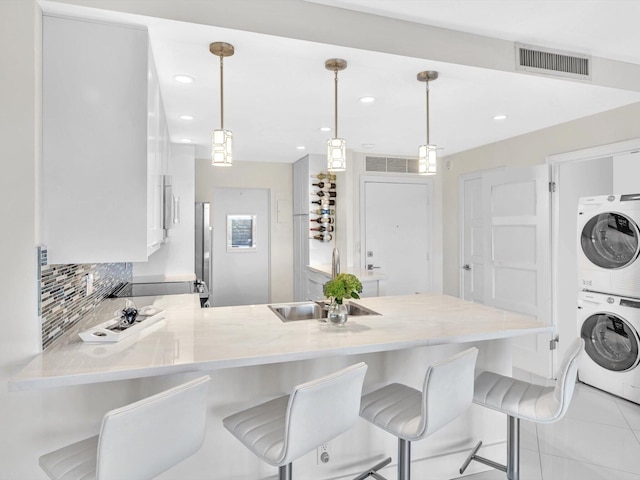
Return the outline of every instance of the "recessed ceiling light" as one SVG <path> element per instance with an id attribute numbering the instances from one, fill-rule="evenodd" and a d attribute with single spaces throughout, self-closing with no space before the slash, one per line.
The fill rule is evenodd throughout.
<path id="1" fill-rule="evenodd" d="M 362 103 L 371 103 L 375 102 L 376 98 L 372 96 L 364 96 L 359 99 L 359 101 Z"/>
<path id="2" fill-rule="evenodd" d="M 196 80 L 194 78 L 188 75 L 181 74 L 179 75 L 175 75 L 174 78 L 177 82 L 188 84 L 192 83 Z"/>
<path id="3" fill-rule="evenodd" d="M 501 115 L 497 115 L 492 118 L 495 120 L 503 120 L 507 118 L 507 116 L 503 114 L 499 114 Z"/>
<path id="4" fill-rule="evenodd" d="M 184 120 L 193 120 L 194 118 L 193 116 L 189 115 L 181 115 L 179 118 L 179 119 Z"/>
<path id="5" fill-rule="evenodd" d="M 191 143 L 192 141 L 192 140 L 188 138 L 185 138 L 181 139 L 181 142 L 184 143 Z"/>
<path id="6" fill-rule="evenodd" d="M 362 144 L 362 147 L 366 149 L 371 149 L 375 147 L 375 144 Z"/>
<path id="7" fill-rule="evenodd" d="M 331 131 L 331 128 L 329 127 L 322 127 L 321 126 L 320 131 L 326 132 Z"/>
<path id="8" fill-rule="evenodd" d="M 305 150 L 305 146 L 297 146 L 296 148 L 299 150 Z"/>

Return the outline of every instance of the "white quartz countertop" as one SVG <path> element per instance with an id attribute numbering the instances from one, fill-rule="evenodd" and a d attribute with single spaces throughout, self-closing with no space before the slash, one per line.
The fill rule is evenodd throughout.
<path id="1" fill-rule="evenodd" d="M 223 307 L 199 309 L 189 295 L 151 298 L 153 304 L 166 310 L 166 317 L 138 334 L 114 344 L 86 344 L 75 336 L 52 347 L 34 358 L 22 371 L 9 381 L 10 391 L 84 384 L 202 370 L 209 370 L 294 361 L 320 357 L 378 352 L 449 343 L 461 343 L 519 336 L 553 331 L 554 327 L 538 322 L 530 317 L 507 312 L 440 294 L 420 294 L 416 295 L 364 298 L 355 302 L 382 314 L 374 316 L 351 316 L 343 327 L 310 320 L 283 323 L 266 305 Z M 106 302 L 105 311 L 113 311 L 115 306 Z"/>
<path id="2" fill-rule="evenodd" d="M 342 267 L 340 271 L 343 273 L 350 273 L 355 275 L 359 278 L 361 282 L 384 280 L 388 277 L 378 270 L 368 270 L 355 267 Z M 311 271 L 322 274 L 330 278 L 331 276 L 332 269 L 331 265 L 320 264 L 322 265 L 308 265 L 307 268 Z"/>

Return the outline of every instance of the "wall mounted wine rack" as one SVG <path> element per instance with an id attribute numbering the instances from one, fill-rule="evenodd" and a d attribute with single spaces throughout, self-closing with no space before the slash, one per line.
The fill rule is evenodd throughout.
<path id="1" fill-rule="evenodd" d="M 328 242 L 332 241 L 335 233 L 335 222 L 336 200 L 337 195 L 336 190 L 336 175 L 326 172 L 321 172 L 311 177 L 316 180 L 311 185 L 317 190 L 310 194 L 318 199 L 311 199 L 312 209 L 311 208 L 310 224 L 311 238 L 324 242 Z"/>

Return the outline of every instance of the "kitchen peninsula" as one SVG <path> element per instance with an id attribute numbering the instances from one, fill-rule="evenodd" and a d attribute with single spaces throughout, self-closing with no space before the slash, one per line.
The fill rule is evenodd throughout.
<path id="1" fill-rule="evenodd" d="M 287 362 L 332 356 L 356 355 L 446 344 L 457 344 L 503 339 L 552 331 L 553 327 L 521 315 L 503 311 L 440 294 L 418 294 L 403 296 L 362 298 L 356 302 L 380 314 L 360 317 L 352 316 L 345 326 L 340 327 L 312 320 L 283 322 L 265 305 L 238 306 L 201 309 L 191 295 L 163 297 L 143 297 L 137 302 L 138 306 L 151 304 L 166 311 L 165 319 L 122 342 L 111 344 L 84 343 L 76 335 L 70 336 L 32 360 L 9 384 L 10 390 L 65 386 L 196 371 L 212 370 Z M 102 310 L 110 314 L 120 306 L 122 300 L 106 300 Z M 89 320 L 99 324 L 100 314 Z M 85 321 L 83 328 L 92 326 Z"/>
<path id="2" fill-rule="evenodd" d="M 289 391 L 293 386 L 363 360 L 369 367 L 364 387 L 365 393 L 384 384 L 396 381 L 421 388 L 427 365 L 473 345 L 480 349 L 477 368 L 511 374 L 511 340 L 517 337 L 553 331 L 553 327 L 524 316 L 438 294 L 362 298 L 356 302 L 380 315 L 352 316 L 343 327 L 311 320 L 283 322 L 267 305 L 221 307 L 200 309 L 196 294 L 134 298 L 138 307 L 150 305 L 165 311 L 165 317 L 137 334 L 113 344 L 86 344 L 75 335 L 70 335 L 37 356 L 8 383 L 11 391 L 40 389 L 106 382 L 115 390 L 127 382 L 134 382 L 141 398 L 205 372 L 212 377 L 209 399 L 206 442 L 202 450 L 184 463 L 184 470 L 169 478 L 204 478 L 194 472 L 216 472 L 210 478 L 230 480 L 267 478 L 274 473 L 268 466 L 251 458 L 241 444 L 231 441 L 221 422 L 229 414 Z M 498 458 L 505 452 L 505 416 L 473 405 L 467 413 L 436 434 L 431 441 L 415 442 L 412 455 L 414 475 L 420 478 L 451 478 L 456 476 L 457 469 L 478 439 L 483 438 L 486 455 Z M 298 460 L 295 467 L 307 480 L 345 479 L 352 478 L 397 449 L 394 437 L 363 421 L 330 443 L 331 461 L 323 465 L 312 452 Z M 104 300 L 98 313 L 77 327 L 82 330 L 105 321 L 106 316 L 123 307 L 123 299 Z M 471 474 L 487 468 L 478 463 L 466 472 Z M 393 463 L 380 473 L 392 475 Z"/>

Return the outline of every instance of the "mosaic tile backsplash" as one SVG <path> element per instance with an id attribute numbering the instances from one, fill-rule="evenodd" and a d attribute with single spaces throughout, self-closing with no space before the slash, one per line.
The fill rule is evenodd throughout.
<path id="1" fill-rule="evenodd" d="M 108 264 L 86 264 L 50 265 L 42 267 L 40 280 L 41 294 L 42 328 L 42 342 L 43 350 L 49 346 L 79 320 L 92 311 L 118 284 L 131 281 L 132 275 L 132 263 L 110 263 Z M 93 291 L 90 295 L 86 295 L 86 277 L 89 273 L 93 275 Z"/>

